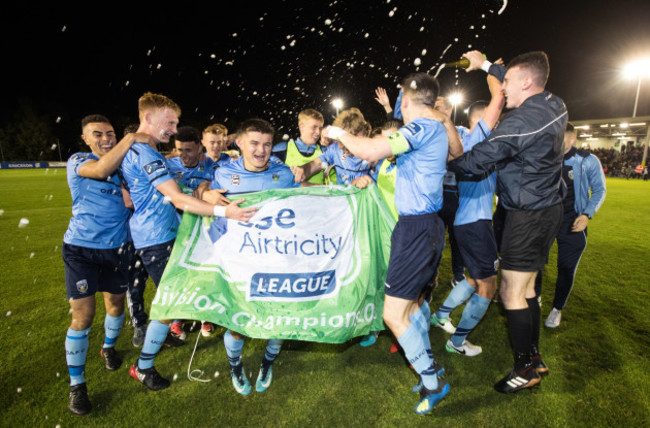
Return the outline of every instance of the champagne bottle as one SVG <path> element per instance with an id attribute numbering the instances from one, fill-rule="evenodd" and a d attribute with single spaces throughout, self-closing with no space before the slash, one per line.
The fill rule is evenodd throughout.
<path id="1" fill-rule="evenodd" d="M 459 60 L 453 62 L 445 63 L 445 67 L 447 67 L 468 68 L 470 65 L 470 60 L 464 57 Z"/>

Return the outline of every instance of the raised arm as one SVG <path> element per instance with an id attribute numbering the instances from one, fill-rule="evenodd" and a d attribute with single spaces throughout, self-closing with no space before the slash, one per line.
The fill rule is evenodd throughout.
<path id="1" fill-rule="evenodd" d="M 369 162 L 375 162 L 393 155 L 390 143 L 387 137 L 379 136 L 372 138 L 362 137 L 353 135 L 340 128 L 332 126 L 329 126 L 322 131 L 324 136 L 338 141 L 343 145 L 354 155 Z"/>
<path id="2" fill-rule="evenodd" d="M 91 160 L 83 164 L 78 170 L 78 174 L 83 177 L 95 179 L 105 179 L 115 171 L 134 142 L 139 142 L 148 143 L 152 140 L 150 136 L 146 134 L 137 134 L 129 133 L 114 147 L 107 153 L 98 160 Z"/>
<path id="3" fill-rule="evenodd" d="M 378 87 L 375 91 L 376 98 L 375 99 L 377 102 L 383 106 L 387 114 L 391 114 L 393 110 L 391 106 L 389 98 L 384 88 L 380 87 Z"/>
<path id="4" fill-rule="evenodd" d="M 493 75 L 489 74 L 487 77 L 488 86 L 492 97 L 489 104 L 484 111 L 483 120 L 490 130 L 494 129 L 498 121 L 505 103 L 505 97 L 502 91 L 502 83 Z"/>

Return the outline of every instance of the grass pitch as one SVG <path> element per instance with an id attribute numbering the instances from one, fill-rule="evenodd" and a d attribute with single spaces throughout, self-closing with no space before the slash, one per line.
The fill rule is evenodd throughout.
<path id="1" fill-rule="evenodd" d="M 85 372 L 93 410 L 87 417 L 73 417 L 67 409 L 68 378 L 63 345 L 70 319 L 61 256 L 62 238 L 71 214 L 71 200 L 63 169 L 36 170 L 0 171 L 0 350 L 0 426 L 93 427 L 140 426 L 146 427 L 277 426 L 414 426 L 463 427 L 650 426 L 650 324 L 648 320 L 649 288 L 644 274 L 650 249 L 650 182 L 609 178 L 606 202 L 589 225 L 589 243 L 578 270 L 575 285 L 558 330 L 542 328 L 540 348 L 551 372 L 536 389 L 505 397 L 491 388 L 513 366 L 503 307 L 494 302 L 469 339 L 483 347 L 483 353 L 473 359 L 447 353 L 443 348 L 448 336 L 438 328 L 430 332 L 435 359 L 445 367 L 452 392 L 426 418 L 413 413 L 418 397 L 410 389 L 418 380 L 400 355 L 387 352 L 393 338 L 384 331 L 373 347 L 361 348 L 355 339 L 341 346 L 287 341 L 274 367 L 274 383 L 266 393 L 240 397 L 231 386 L 221 332 L 209 338 L 200 337 L 191 368 L 202 370 L 205 383 L 188 381 L 187 370 L 198 333 L 190 334 L 185 347 L 160 351 L 155 364 L 162 375 L 175 379 L 168 390 L 152 392 L 128 377 L 128 367 L 139 357 L 139 351 L 130 344 L 133 329 L 126 323 L 116 348 L 124 358 L 123 368 L 107 373 L 99 353 L 103 338 L 104 307 L 99 297 Z M 250 380 L 254 382 L 264 350 L 263 340 L 247 340 L 242 358 Z M 550 311 L 556 273 L 554 247 L 544 278 L 542 318 Z M 433 311 L 443 301 L 450 288 L 449 250 L 444 251 L 439 288 L 434 292 Z M 154 290 L 150 282 L 145 296 L 150 303 Z M 462 306 L 451 315 L 454 320 L 460 319 Z M 29 220 L 27 227 L 18 227 L 22 217 Z"/>

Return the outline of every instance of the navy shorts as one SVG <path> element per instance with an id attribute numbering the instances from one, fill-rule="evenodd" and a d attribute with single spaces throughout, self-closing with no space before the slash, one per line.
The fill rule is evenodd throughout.
<path id="1" fill-rule="evenodd" d="M 146 271 L 156 286 L 156 288 L 159 284 L 170 256 L 174 243 L 174 239 L 168 242 L 154 245 L 136 250 L 136 255 L 139 256 Z"/>
<path id="2" fill-rule="evenodd" d="M 408 300 L 416 300 L 420 294 L 435 278 L 438 261 L 444 245 L 444 239 L 445 233 L 444 224 L 436 213 L 410 216 L 400 216 L 391 236 L 391 249 L 385 287 L 385 294 L 394 297 L 402 298 Z"/>
<path id="3" fill-rule="evenodd" d="M 113 294 L 121 294 L 126 292 L 129 280 L 128 268 L 131 257 L 126 249 L 95 249 L 63 243 L 62 253 L 67 293 L 67 298 L 75 300 L 94 295 L 98 292 L 107 292 Z"/>
<path id="4" fill-rule="evenodd" d="M 484 279 L 492 276 L 497 275 L 498 259 L 498 255 L 496 242 L 491 220 L 480 220 L 475 222 L 462 225 L 454 226 L 454 233 L 458 243 L 463 262 L 471 278 L 478 279 Z"/>
<path id="5" fill-rule="evenodd" d="M 548 262 L 548 254 L 560 228 L 563 214 L 563 208 L 561 203 L 539 210 L 509 210 L 505 218 L 500 254 L 500 264 L 502 269 L 524 272 L 533 272 L 542 270 Z"/>

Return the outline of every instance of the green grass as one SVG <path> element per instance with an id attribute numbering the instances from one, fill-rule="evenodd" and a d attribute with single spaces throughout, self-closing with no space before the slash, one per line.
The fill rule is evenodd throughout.
<path id="1" fill-rule="evenodd" d="M 541 332 L 541 349 L 551 372 L 538 388 L 511 396 L 498 395 L 491 386 L 511 368 L 512 360 L 505 318 L 500 304 L 492 304 L 485 317 L 469 338 L 485 350 L 479 357 L 465 358 L 444 352 L 445 332 L 435 328 L 430 334 L 436 360 L 446 368 L 451 391 L 429 417 L 419 417 L 412 412 L 417 400 L 410 387 L 418 381 L 399 354 L 389 354 L 391 335 L 383 333 L 374 347 L 361 348 L 355 340 L 340 346 L 288 341 L 275 365 L 273 386 L 266 392 L 244 398 L 235 393 L 227 376 L 228 366 L 221 335 L 200 339 L 191 368 L 204 370 L 209 383 L 189 382 L 185 373 L 197 334 L 191 334 L 186 347 L 162 350 L 155 363 L 162 375 L 178 377 L 168 390 L 151 392 L 128 377 L 128 366 L 136 360 L 140 351 L 129 344 L 133 329 L 127 324 L 116 346 L 126 360 L 118 372 L 105 372 L 99 352 L 103 338 L 103 303 L 98 302 L 85 371 L 94 412 L 80 419 L 67 411 L 68 378 L 63 343 L 69 320 L 60 250 L 62 238 L 71 215 L 70 198 L 63 170 L 0 171 L 0 261 L 0 426 L 98 426 L 192 427 L 197 426 L 426 426 L 446 427 L 509 426 L 650 426 L 650 381 L 648 355 L 650 351 L 649 293 L 645 269 L 650 251 L 650 182 L 609 179 L 607 200 L 589 226 L 589 242 L 560 328 Z M 265 341 L 247 340 L 242 359 L 254 383 Z M 544 319 L 550 308 L 555 276 L 555 248 L 545 275 L 542 312 Z M 440 304 L 450 289 L 449 251 L 445 249 L 439 288 L 434 294 L 433 308 Z M 30 219 L 28 227 L 18 228 L 20 218 Z M 150 303 L 154 290 L 150 282 L 146 296 Z M 451 315 L 459 320 L 462 306 Z"/>

